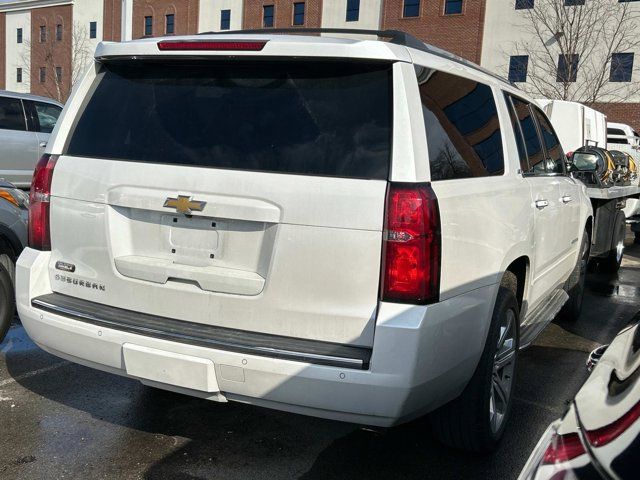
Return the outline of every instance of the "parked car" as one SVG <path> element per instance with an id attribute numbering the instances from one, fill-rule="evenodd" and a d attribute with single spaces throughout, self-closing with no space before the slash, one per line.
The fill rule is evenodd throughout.
<path id="1" fill-rule="evenodd" d="M 10 182 L 21 188 L 29 188 L 35 165 L 45 149 L 47 143 L 62 109 L 62 105 L 51 99 L 33 95 L 0 90 L 0 178 Z"/>
<path id="2" fill-rule="evenodd" d="M 603 354 L 597 350 L 591 357 L 590 362 L 602 355 L 589 378 L 573 400 L 565 416 L 551 425 L 544 434 L 532 453 L 519 478 L 523 480 L 541 480 L 565 478 L 586 479 L 613 479 L 624 480 L 637 478 L 640 465 L 638 450 L 640 443 L 640 374 L 640 330 L 637 323 L 620 332 Z"/>
<path id="3" fill-rule="evenodd" d="M 24 192 L 8 182 L 0 181 L 0 343 L 4 338 L 13 319 L 15 311 L 14 287 L 15 277 L 15 262 L 27 243 L 28 196 Z"/>
<path id="4" fill-rule="evenodd" d="M 99 44 L 94 68 L 89 69 L 70 99 L 58 129 L 37 166 L 31 191 L 29 246 L 19 258 L 17 276 L 18 310 L 28 335 L 45 350 L 86 365 L 139 379 L 146 384 L 220 401 L 236 401 L 363 424 L 390 426 L 430 413 L 436 434 L 447 444 L 470 450 L 489 450 L 498 443 L 509 417 L 518 353 L 560 312 L 573 319 L 580 314 L 593 213 L 583 185 L 566 174 L 566 157 L 549 120 L 525 93 L 479 67 L 401 33 L 379 32 L 391 41 L 239 32 Z"/>

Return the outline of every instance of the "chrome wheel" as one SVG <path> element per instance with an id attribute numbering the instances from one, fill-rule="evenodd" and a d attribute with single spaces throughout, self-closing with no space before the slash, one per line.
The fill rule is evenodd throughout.
<path id="1" fill-rule="evenodd" d="M 516 315 L 514 310 L 510 309 L 506 313 L 500 325 L 498 342 L 493 364 L 492 378 L 491 382 L 489 412 L 491 429 L 494 434 L 499 431 L 504 421 L 508 408 L 512 391 L 512 386 L 514 373 L 516 349 L 516 341 L 515 337 L 516 327 Z"/>

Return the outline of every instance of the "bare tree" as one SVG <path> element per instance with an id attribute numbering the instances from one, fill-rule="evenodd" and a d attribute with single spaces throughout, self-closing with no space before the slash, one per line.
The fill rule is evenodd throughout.
<path id="1" fill-rule="evenodd" d="M 576 0 L 567 2 L 563 0 L 535 0 L 534 8 L 522 10 L 525 20 L 524 28 L 527 39 L 515 42 L 516 53 L 529 56 L 527 82 L 521 86 L 536 96 L 588 103 L 621 101 L 640 91 L 640 80 L 609 82 L 613 58 L 613 69 L 624 69 L 625 58 L 613 55 L 617 53 L 630 53 L 640 50 L 640 12 L 632 3 L 615 0 Z"/>
<path id="2" fill-rule="evenodd" d="M 72 27 L 70 39 L 68 41 L 58 41 L 55 37 L 55 32 L 48 32 L 45 42 L 38 39 L 25 40 L 25 50 L 29 54 L 23 53 L 20 58 L 20 65 L 23 71 L 23 76 L 31 80 L 31 88 L 37 82 L 46 95 L 64 103 L 69 96 L 72 88 L 86 68 L 92 57 L 88 33 L 84 26 L 74 23 Z M 70 78 L 61 71 L 62 75 L 58 76 L 58 69 L 66 64 L 65 57 L 70 54 Z M 32 73 L 39 76 L 40 68 L 45 68 L 47 78 L 45 82 L 38 82 L 38 77 L 33 78 Z M 70 53 L 69 50 L 69 41 L 70 40 Z"/>

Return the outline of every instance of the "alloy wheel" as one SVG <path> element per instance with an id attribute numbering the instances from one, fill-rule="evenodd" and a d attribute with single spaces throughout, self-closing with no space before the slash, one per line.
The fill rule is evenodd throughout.
<path id="1" fill-rule="evenodd" d="M 516 327 L 516 315 L 514 310 L 510 309 L 505 314 L 499 328 L 499 337 L 496 352 L 494 358 L 491 384 L 489 409 L 491 430 L 495 434 L 499 431 L 503 424 L 507 413 L 512 391 L 516 351 L 516 341 L 515 337 Z"/>

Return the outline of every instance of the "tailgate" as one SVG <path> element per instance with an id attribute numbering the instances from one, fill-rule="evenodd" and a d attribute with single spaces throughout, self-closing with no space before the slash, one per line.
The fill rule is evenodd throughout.
<path id="1" fill-rule="evenodd" d="M 372 346 L 378 294 L 384 201 L 390 161 L 391 123 L 390 64 L 319 62 L 242 63 L 181 63 L 123 62 L 103 66 L 54 172 L 51 205 L 51 279 L 54 292 L 139 312 L 220 327 L 362 346 Z"/>

